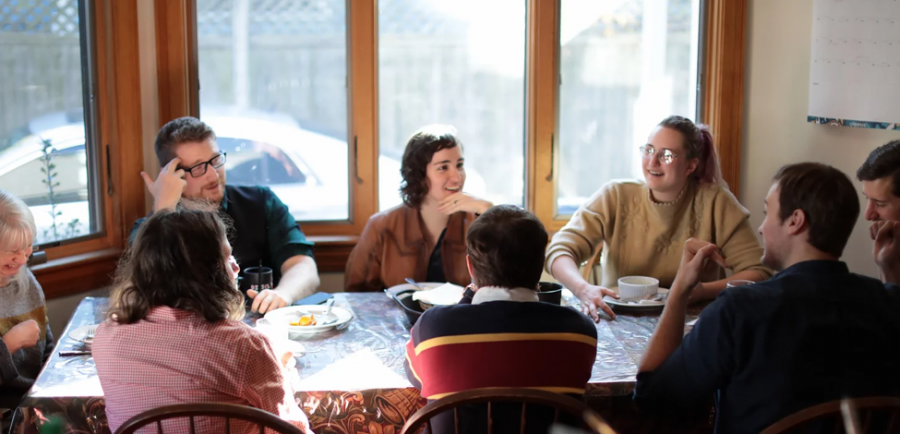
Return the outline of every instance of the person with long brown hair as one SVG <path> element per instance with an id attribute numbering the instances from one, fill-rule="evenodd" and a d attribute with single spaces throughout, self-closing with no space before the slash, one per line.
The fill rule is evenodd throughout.
<path id="1" fill-rule="evenodd" d="M 494 204 L 464 192 L 466 176 L 462 145 L 456 135 L 456 128 L 446 125 L 429 125 L 414 133 L 407 143 L 401 166 L 402 183 L 400 191 L 404 204 L 373 215 L 369 220 L 356 246 L 348 258 L 345 274 L 345 289 L 352 292 L 379 291 L 401 283 L 408 277 L 421 282 L 448 282 L 463 286 L 471 282 L 465 261 L 466 251 L 466 231 L 474 219 Z"/>
<path id="2" fill-rule="evenodd" d="M 276 356 L 271 343 L 264 335 L 241 322 L 245 312 L 243 296 L 235 285 L 239 269 L 232 255 L 225 224 L 215 213 L 176 209 L 158 211 L 142 224 L 118 269 L 111 297 L 107 320 L 97 329 L 92 351 L 105 397 L 110 429 L 114 431 L 129 418 L 144 411 L 168 404 L 184 403 L 223 402 L 251 406 L 279 415 L 304 429 L 307 425 L 306 418 L 295 402 L 286 370 L 293 358 Z M 201 421 L 199 432 L 222 432 L 224 427 L 211 420 Z M 181 432 L 183 421 L 175 421 L 169 429 Z"/>
<path id="3" fill-rule="evenodd" d="M 718 160 L 711 133 L 705 125 L 697 125 L 687 118 L 672 115 L 659 123 L 640 150 L 644 180 L 624 181 L 618 180 L 607 183 L 577 210 L 565 227 L 554 235 L 546 253 L 545 268 L 559 281 L 574 292 L 582 302 L 583 311 L 598 321 L 597 307 L 614 319 L 614 313 L 602 299 L 605 295 L 616 296 L 610 287 L 616 284 L 619 277 L 637 275 L 657 278 L 661 287 L 668 287 L 673 281 L 679 266 L 682 246 L 688 238 L 693 237 L 715 244 L 721 248 L 728 265 L 735 273 L 730 279 L 761 281 L 771 276 L 771 270 L 761 264 L 762 248 L 749 222 L 749 213 L 737 200 L 722 181 Z M 726 285 L 723 270 L 712 266 L 703 274 L 700 285 L 692 292 L 694 299 L 713 299 Z M 589 259 L 601 244 L 604 251 L 602 282 L 598 285 L 588 283 L 578 270 L 578 265 Z"/>

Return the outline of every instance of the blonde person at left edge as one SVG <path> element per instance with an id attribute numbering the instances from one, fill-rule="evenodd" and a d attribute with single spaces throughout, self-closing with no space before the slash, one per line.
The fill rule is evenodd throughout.
<path id="1" fill-rule="evenodd" d="M 230 235 L 235 258 L 242 269 L 260 264 L 272 268 L 275 288 L 258 293 L 249 289 L 245 295 L 252 299 L 251 311 L 261 313 L 286 306 L 315 292 L 320 282 L 313 254 L 313 243 L 308 241 L 286 206 L 267 186 L 226 186 L 225 153 L 219 150 L 214 131 L 201 120 L 191 117 L 182 117 L 169 122 L 159 131 L 155 144 L 155 151 L 162 168 L 155 181 L 146 172 L 140 172 L 154 200 L 154 212 L 179 206 L 195 209 L 203 209 L 228 215 L 234 232 Z M 146 218 L 141 218 L 135 224 L 132 233 L 133 238 Z"/>
<path id="2" fill-rule="evenodd" d="M 54 349 L 54 340 L 49 326 L 44 295 L 40 285 L 25 264 L 32 252 L 32 245 L 36 231 L 33 216 L 24 202 L 4 190 L 0 190 L 0 336 L 0 432 L 7 432 L 11 423 L 12 411 L 33 384 L 35 379 Z"/>

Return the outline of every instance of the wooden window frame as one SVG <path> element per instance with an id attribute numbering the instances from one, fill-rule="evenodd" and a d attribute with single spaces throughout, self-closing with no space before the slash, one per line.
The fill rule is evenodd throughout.
<path id="1" fill-rule="evenodd" d="M 346 0 L 347 14 L 349 146 L 350 195 L 352 215 L 346 223 L 302 223 L 303 231 L 317 243 L 316 254 L 320 271 L 343 271 L 346 260 L 370 216 L 378 211 L 378 61 L 377 0 Z M 559 171 L 558 140 L 559 27 L 560 1 L 528 0 L 527 25 L 525 172 L 525 203 L 553 233 L 566 224 L 568 216 L 556 216 L 556 186 Z M 699 103 L 702 121 L 709 124 L 716 137 L 724 178 L 734 192 L 739 192 L 741 134 L 747 1 L 743 0 L 703 0 L 702 59 L 700 83 L 702 91 Z M 156 1 L 156 13 L 160 123 L 185 115 L 199 114 L 196 29 L 196 0 Z"/>
<path id="2" fill-rule="evenodd" d="M 99 158 L 99 192 L 104 195 L 102 211 L 105 224 L 100 235 L 81 242 L 76 242 L 46 249 L 47 262 L 33 267 L 32 271 L 43 287 L 46 298 L 51 299 L 99 288 L 109 284 L 124 245 L 124 236 L 130 229 L 130 225 L 143 211 L 143 182 L 135 174 L 141 170 L 140 121 L 141 108 L 139 83 L 137 29 L 137 8 L 135 2 L 112 0 L 91 1 L 90 16 L 92 23 L 89 29 L 89 43 L 94 51 L 96 82 L 95 94 L 97 134 L 95 139 Z"/>
<path id="3" fill-rule="evenodd" d="M 702 79 L 702 120 L 708 124 L 715 137 L 723 178 L 733 193 L 740 199 L 741 151 L 743 116 L 743 94 L 745 70 L 745 48 L 748 0 L 706 0 L 705 55 L 704 73 Z"/>
<path id="4" fill-rule="evenodd" d="M 740 191 L 740 155 L 743 112 L 744 56 L 746 32 L 747 0 L 703 0 L 703 18 L 700 75 L 701 92 L 698 103 L 701 122 L 709 124 L 714 135 L 724 179 L 737 197 Z M 557 232 L 568 222 L 569 216 L 556 215 L 556 186 L 558 181 L 559 163 L 558 135 L 559 27 L 560 1 L 548 1 L 530 0 L 530 11 L 536 12 L 529 18 L 528 113 L 528 179 L 530 188 L 527 205 L 545 225 L 550 232 Z"/>
<path id="5" fill-rule="evenodd" d="M 377 43 L 377 1 L 347 0 L 347 18 L 348 86 L 347 90 L 348 116 L 348 168 L 350 191 L 351 214 L 348 220 L 340 222 L 301 222 L 302 229 L 309 239 L 316 242 L 316 259 L 320 272 L 342 272 L 348 256 L 371 215 L 378 211 L 378 198 Z M 160 126 L 179 116 L 200 116 L 199 99 L 198 54 L 196 31 L 196 0 L 171 0 L 164 2 L 156 1 L 157 51 Z"/>

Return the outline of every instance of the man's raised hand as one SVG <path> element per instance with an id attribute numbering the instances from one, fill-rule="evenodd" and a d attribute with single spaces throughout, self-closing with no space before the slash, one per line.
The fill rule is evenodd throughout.
<path id="1" fill-rule="evenodd" d="M 186 172 L 182 169 L 178 168 L 178 164 L 182 161 L 177 156 L 161 169 L 159 176 L 155 181 L 144 171 L 140 173 L 145 182 L 148 190 L 154 198 L 154 212 L 164 209 L 174 209 L 180 200 L 186 185 Z"/>

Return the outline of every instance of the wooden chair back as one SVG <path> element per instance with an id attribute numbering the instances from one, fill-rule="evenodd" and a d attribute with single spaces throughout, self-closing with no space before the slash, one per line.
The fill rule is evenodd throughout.
<path id="1" fill-rule="evenodd" d="M 236 420 L 255 424 L 258 428 L 260 434 L 275 432 L 281 434 L 303 434 L 299 428 L 271 413 L 255 408 L 241 405 L 221 403 L 195 403 L 193 404 L 179 404 L 160 407 L 143 412 L 129 419 L 117 430 L 115 434 L 132 434 L 141 428 L 155 426 L 154 433 L 163 434 L 163 422 L 187 418 L 189 434 L 197 434 L 197 427 L 196 418 L 224 418 L 225 434 L 231 434 L 233 428 L 231 421 Z"/>
<path id="2" fill-rule="evenodd" d="M 834 424 L 834 434 L 846 433 L 850 434 L 878 432 L 891 433 L 900 432 L 900 398 L 892 397 L 868 397 L 846 399 L 828 402 L 810 407 L 797 412 L 784 418 L 765 429 L 761 434 L 801 433 L 808 432 L 813 425 L 830 422 Z"/>
<path id="3" fill-rule="evenodd" d="M 615 434 L 614 430 L 595 412 L 583 402 L 566 395 L 533 389 L 513 388 L 483 388 L 457 393 L 427 404 L 408 419 L 400 434 L 411 434 L 420 432 L 422 426 L 427 427 L 429 433 L 433 433 L 431 419 L 445 412 L 453 411 L 453 420 L 456 434 L 460 434 L 460 407 L 476 404 L 487 404 L 487 420 L 486 433 L 493 434 L 494 424 L 492 404 L 507 403 L 521 403 L 520 433 L 525 433 L 528 419 L 528 404 L 550 407 L 554 412 L 554 422 L 558 422 L 561 414 L 567 414 L 575 417 L 580 421 L 583 428 L 587 428 L 591 432 L 605 434 Z"/>

